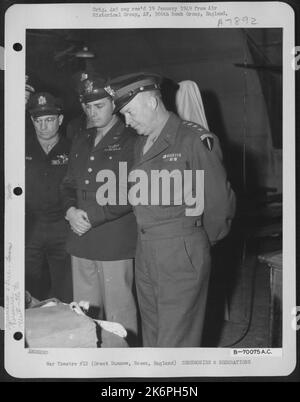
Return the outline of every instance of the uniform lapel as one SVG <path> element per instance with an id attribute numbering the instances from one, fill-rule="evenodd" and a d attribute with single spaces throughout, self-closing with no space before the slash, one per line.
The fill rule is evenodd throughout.
<path id="1" fill-rule="evenodd" d="M 139 141 L 137 148 L 137 155 L 141 158 L 137 161 L 136 166 L 144 163 L 154 158 L 163 152 L 171 145 L 175 142 L 177 131 L 180 124 L 180 120 L 175 114 L 171 113 L 169 118 L 166 123 L 157 139 L 150 149 L 143 155 L 143 146 L 145 143 L 145 141 Z"/>
<path id="2" fill-rule="evenodd" d="M 54 151 L 60 146 L 62 139 L 61 135 L 59 133 L 59 137 L 58 141 L 48 153 L 45 152 L 43 148 L 36 135 L 35 136 L 34 141 L 34 145 L 36 149 L 36 150 L 42 159 L 46 160 L 51 159 L 51 155 L 56 152 Z"/>
<path id="3" fill-rule="evenodd" d="M 120 120 L 116 122 L 116 123 L 105 135 L 99 142 L 96 147 L 93 148 L 93 151 L 96 151 L 109 145 L 111 145 L 118 142 L 122 133 L 124 126 L 121 120 Z"/>

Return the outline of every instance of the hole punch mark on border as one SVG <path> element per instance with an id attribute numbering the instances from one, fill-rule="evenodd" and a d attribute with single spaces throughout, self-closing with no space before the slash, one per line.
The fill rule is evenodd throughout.
<path id="1" fill-rule="evenodd" d="M 23 48 L 22 44 L 20 43 L 14 43 L 13 45 L 13 49 L 18 52 L 22 50 Z"/>
<path id="2" fill-rule="evenodd" d="M 23 334 L 20 332 L 15 332 L 13 336 L 15 340 L 19 341 L 20 340 L 23 338 Z"/>
<path id="3" fill-rule="evenodd" d="M 13 190 L 14 194 L 18 196 L 22 194 L 23 192 L 22 188 L 20 187 L 15 187 Z"/>

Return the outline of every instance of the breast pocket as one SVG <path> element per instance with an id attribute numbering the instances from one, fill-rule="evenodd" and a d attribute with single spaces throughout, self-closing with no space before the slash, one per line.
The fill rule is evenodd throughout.
<path id="1" fill-rule="evenodd" d="M 107 158 L 108 162 L 112 167 L 115 171 L 117 168 L 117 172 L 120 170 L 124 171 L 124 170 L 128 172 L 130 169 L 132 164 L 129 161 L 129 155 L 121 149 L 120 149 L 108 152 L 107 153 Z"/>
<path id="2" fill-rule="evenodd" d="M 106 151 L 104 157 L 109 161 L 118 161 L 120 158 L 120 151 L 108 151 L 107 153 Z"/>
<path id="3" fill-rule="evenodd" d="M 88 165 L 88 167 L 93 165 L 94 163 L 95 158 L 93 159 L 89 156 L 82 153 L 78 152 L 74 153 L 70 156 L 69 163 L 72 173 L 76 178 L 80 178 L 85 172 Z"/>
<path id="4" fill-rule="evenodd" d="M 162 207 L 183 205 L 184 185 L 184 172 L 186 165 L 184 161 L 180 162 L 173 162 L 167 161 L 159 164 L 151 174 L 151 186 L 156 193 L 160 195 L 160 203 Z"/>
<path id="5" fill-rule="evenodd" d="M 173 160 L 164 160 L 159 164 L 159 168 L 162 170 L 166 170 L 170 172 L 172 172 L 176 170 L 178 170 L 183 173 L 183 172 L 186 168 L 186 162 L 183 160 L 171 161 Z"/>

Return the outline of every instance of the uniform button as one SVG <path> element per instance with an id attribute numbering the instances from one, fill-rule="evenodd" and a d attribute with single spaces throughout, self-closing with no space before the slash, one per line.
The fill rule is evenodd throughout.
<path id="1" fill-rule="evenodd" d="M 109 156 L 110 161 L 112 158 L 112 156 Z"/>
<path id="2" fill-rule="evenodd" d="M 85 184 L 89 184 L 89 180 L 85 180 Z"/>
<path id="3" fill-rule="evenodd" d="M 92 172 L 92 168 L 88 168 L 88 171 L 89 173 Z"/>
<path id="4" fill-rule="evenodd" d="M 91 160 L 93 161 L 95 158 L 94 156 L 91 156 L 90 159 Z"/>

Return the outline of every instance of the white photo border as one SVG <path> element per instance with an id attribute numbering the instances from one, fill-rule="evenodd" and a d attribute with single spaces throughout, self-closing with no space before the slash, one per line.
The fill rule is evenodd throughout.
<path id="1" fill-rule="evenodd" d="M 281 376 L 290 374 L 296 366 L 296 333 L 292 325 L 294 307 L 296 303 L 295 277 L 296 273 L 295 254 L 295 82 L 292 64 L 294 41 L 294 11 L 288 4 L 279 2 L 252 2 L 216 3 L 221 10 L 225 9 L 230 18 L 248 16 L 258 21 L 256 27 L 265 28 L 283 28 L 283 268 L 283 349 L 273 349 L 273 354 L 268 357 L 255 356 L 250 358 L 251 364 L 216 364 L 221 360 L 230 361 L 235 359 L 230 348 L 207 348 L 153 349 L 145 348 L 123 349 L 42 349 L 32 350 L 24 348 L 24 340 L 17 340 L 16 333 L 24 334 L 24 200 L 24 192 L 20 195 L 15 195 L 14 190 L 17 186 L 24 189 L 25 179 L 25 133 L 24 104 L 26 37 L 26 29 L 84 29 L 165 28 L 218 28 L 218 18 L 199 18 L 195 17 L 181 18 L 156 17 L 152 19 L 127 17 L 119 18 L 101 18 L 93 17 L 93 7 L 120 7 L 124 3 L 70 4 L 39 4 L 13 5 L 7 10 L 5 18 L 5 368 L 11 376 L 19 378 L 105 378 L 148 377 L 214 377 L 255 376 Z M 148 366 L 134 366 L 133 361 L 176 361 L 176 365 Z M 213 3 L 181 3 L 145 3 L 168 6 L 174 5 L 203 6 Z M 184 360 L 198 360 L 216 362 L 209 365 L 183 365 Z M 13 49 L 14 43 L 21 43 L 24 49 L 18 52 Z M 92 365 L 97 362 L 109 362 L 108 366 Z M 141 5 L 141 3 L 125 3 L 132 7 Z M 241 21 L 239 28 L 250 28 Z M 76 363 L 76 365 L 58 364 L 58 362 Z M 111 364 L 111 362 L 126 362 L 130 364 Z M 230 29 L 238 26 L 229 25 L 224 27 Z M 79 364 L 88 361 L 88 366 Z"/>

